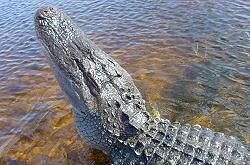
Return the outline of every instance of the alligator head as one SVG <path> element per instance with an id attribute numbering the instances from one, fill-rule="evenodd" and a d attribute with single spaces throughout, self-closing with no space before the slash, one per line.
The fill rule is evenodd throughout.
<path id="1" fill-rule="evenodd" d="M 76 24 L 73 23 L 71 19 L 60 10 L 53 7 L 43 7 L 36 12 L 35 19 L 35 26 L 38 38 L 46 50 L 48 59 L 54 73 L 63 91 L 74 108 L 73 112 L 78 132 L 91 146 L 101 149 L 106 152 L 110 151 L 116 140 L 122 141 L 132 134 L 135 134 L 139 127 L 148 120 L 149 116 L 145 109 L 144 101 L 140 93 L 134 84 L 130 76 L 120 65 L 88 39 Z"/>

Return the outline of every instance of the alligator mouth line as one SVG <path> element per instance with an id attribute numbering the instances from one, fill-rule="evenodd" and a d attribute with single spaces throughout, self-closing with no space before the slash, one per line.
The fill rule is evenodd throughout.
<path id="1" fill-rule="evenodd" d="M 109 157 L 112 164 L 201 164 L 250 164 L 250 153 L 245 144 L 234 138 L 197 125 L 192 126 L 188 124 L 172 123 L 169 120 L 160 118 L 156 119 L 150 116 L 145 107 L 145 102 L 136 86 L 135 86 L 131 77 L 119 64 L 91 41 L 69 17 L 60 10 L 51 6 L 38 9 L 35 16 L 35 27 L 38 38 L 48 53 L 47 57 L 54 73 L 62 89 L 74 108 L 73 112 L 74 118 L 78 133 L 88 144 L 105 152 Z"/>

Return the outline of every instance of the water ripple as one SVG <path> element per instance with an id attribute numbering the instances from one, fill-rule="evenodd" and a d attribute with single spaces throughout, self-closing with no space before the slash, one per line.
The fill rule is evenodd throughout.
<path id="1" fill-rule="evenodd" d="M 239 137 L 249 143 L 250 139 L 250 53 L 250 3 L 245 0 L 225 1 L 227 0 L 215 1 L 211 0 L 205 1 L 192 0 L 166 1 L 146 1 L 132 0 L 122 1 L 118 0 L 110 1 L 106 0 L 80 1 L 59 0 L 55 1 L 47 0 L 43 1 L 37 0 L 18 1 L 14 0 L 9 1 L 5 0 L 0 5 L 0 106 L 0 148 L 6 149 L 7 154 L 6 161 L 14 159 L 25 163 L 36 164 L 43 159 L 48 165 L 51 161 L 67 164 L 86 163 L 88 158 L 101 164 L 107 160 L 100 156 L 94 157 L 90 155 L 82 162 L 77 153 L 81 153 L 86 156 L 87 146 L 82 144 L 76 136 L 69 111 L 70 107 L 65 100 L 50 70 L 41 48 L 36 39 L 33 22 L 34 13 L 38 7 L 48 4 L 56 5 L 66 11 L 79 26 L 103 49 L 114 57 L 134 78 L 148 104 L 149 109 L 157 109 L 161 112 L 162 116 L 174 121 L 188 122 L 193 124 L 197 123 L 215 130 Z M 14 137 L 15 140 L 10 145 L 3 142 Z M 50 151 L 52 147 L 59 154 L 54 156 Z M 7 152 L 7 148 L 13 145 L 13 149 Z M 66 153 L 68 159 L 63 158 Z M 40 142 L 44 148 L 39 147 Z M 96 150 L 91 152 L 96 154 Z"/>

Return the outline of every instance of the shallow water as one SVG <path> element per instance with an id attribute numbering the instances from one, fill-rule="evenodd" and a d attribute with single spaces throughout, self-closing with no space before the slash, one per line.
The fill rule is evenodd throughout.
<path id="1" fill-rule="evenodd" d="M 66 11 L 88 35 L 93 40 L 103 49 L 114 57 L 132 76 L 147 102 L 148 110 L 154 115 L 158 116 L 158 111 L 163 118 L 184 123 L 198 124 L 237 137 L 250 144 L 250 7 L 250 3 L 246 0 L 234 0 L 234 2 L 209 0 L 205 2 L 197 0 L 173 1 L 122 1 L 118 0 L 112 1 L 103 0 L 89 1 L 69 1 L 65 0 L 55 1 L 47 0 L 43 1 L 35 0 L 20 1 L 14 0 L 3 0 L 0 4 L 0 128 L 0 163 L 21 164 L 106 164 L 108 159 L 100 152 L 89 148 L 77 135 L 70 111 L 71 107 L 64 97 L 49 67 L 42 48 L 37 42 L 33 22 L 33 17 L 37 8 L 46 4 L 53 4 Z"/>

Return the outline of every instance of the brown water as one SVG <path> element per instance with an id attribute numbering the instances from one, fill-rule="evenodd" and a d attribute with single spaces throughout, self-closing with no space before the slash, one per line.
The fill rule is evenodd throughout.
<path id="1" fill-rule="evenodd" d="M 212 0 L 202 1 L 197 0 L 173 1 L 169 0 L 147 1 L 109 1 L 105 0 L 85 1 L 78 0 L 74 1 L 61 0 L 55 2 L 51 0 L 40 1 L 36 0 L 19 1 L 15 0 L 3 0 L 0 4 L 0 128 L 0 164 L 107 164 L 107 159 L 101 152 L 89 148 L 77 135 L 70 111 L 71 107 L 64 97 L 49 67 L 42 50 L 36 39 L 33 22 L 34 13 L 37 8 L 45 4 L 54 4 L 67 12 L 89 36 L 93 40 L 102 48 L 113 56 L 133 77 L 147 102 L 148 109 L 152 114 L 158 116 L 158 110 L 162 117 L 185 123 L 199 124 L 227 134 L 235 136 L 250 144 L 250 4 L 248 0 L 235 0 L 231 2 L 224 0 L 216 1 Z"/>

